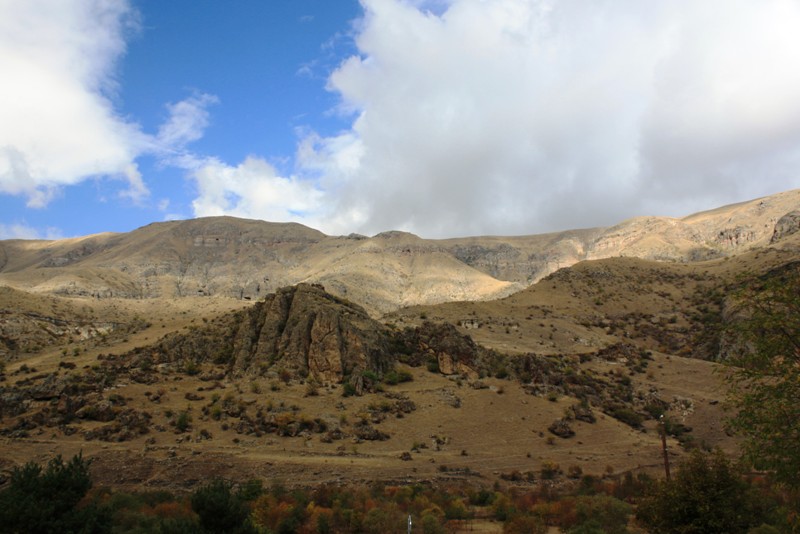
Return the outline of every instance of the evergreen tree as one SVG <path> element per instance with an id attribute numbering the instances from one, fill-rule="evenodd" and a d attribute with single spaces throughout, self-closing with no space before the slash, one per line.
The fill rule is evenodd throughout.
<path id="1" fill-rule="evenodd" d="M 696 449 L 684 462 L 671 480 L 657 484 L 651 494 L 641 502 L 637 510 L 637 518 L 652 534 L 694 534 L 725 533 L 730 534 L 747 533 L 748 529 L 764 522 L 765 512 L 760 504 L 761 500 L 757 494 L 742 477 L 740 472 L 719 450 L 707 456 Z"/>
<path id="2" fill-rule="evenodd" d="M 21 468 L 15 468 L 12 473 L 9 487 L 0 494 L 0 523 L 4 532 L 15 533 L 97 533 L 110 532 L 111 517 L 108 513 L 91 504 L 81 507 L 77 506 L 92 486 L 89 474 L 89 461 L 84 460 L 80 454 L 65 463 L 60 455 L 48 463 L 45 469 L 34 462 L 29 462 Z"/>

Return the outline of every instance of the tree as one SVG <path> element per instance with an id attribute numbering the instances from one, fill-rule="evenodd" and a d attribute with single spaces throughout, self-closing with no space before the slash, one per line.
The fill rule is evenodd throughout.
<path id="1" fill-rule="evenodd" d="M 628 519 L 631 513 L 631 506 L 623 501 L 607 495 L 598 495 L 594 496 L 579 496 L 576 503 L 577 526 L 570 530 L 570 534 L 581 534 L 591 532 L 595 529 L 608 534 L 627 534 Z"/>
<path id="2" fill-rule="evenodd" d="M 638 506 L 636 517 L 652 534 L 699 534 L 716 532 L 729 534 L 746 533 L 748 529 L 764 522 L 765 514 L 758 494 L 742 477 L 740 472 L 719 449 L 708 456 L 696 449 L 681 465 L 678 471 L 670 481 L 663 481 L 656 485 L 650 494 Z"/>
<path id="3" fill-rule="evenodd" d="M 800 264 L 793 264 L 767 274 L 738 295 L 739 320 L 731 321 L 728 330 L 733 341 L 726 378 L 729 385 L 729 399 L 736 412 L 729 420 L 730 426 L 745 438 L 744 452 L 757 468 L 771 471 L 779 481 L 794 489 L 800 489 L 800 412 Z"/>
<path id="4" fill-rule="evenodd" d="M 255 531 L 248 520 L 249 510 L 243 500 L 238 495 L 233 493 L 230 484 L 220 479 L 215 479 L 207 485 L 200 488 L 194 492 L 191 498 L 191 506 L 200 519 L 200 525 L 205 532 L 221 533 L 226 532 L 247 533 Z"/>
<path id="5" fill-rule="evenodd" d="M 44 470 L 34 462 L 29 462 L 21 468 L 15 468 L 12 473 L 9 487 L 0 493 L 0 522 L 3 532 L 18 533 L 36 532 L 41 533 L 71 532 L 78 533 L 93 533 L 110 532 L 111 517 L 105 510 L 101 510 L 91 504 L 79 507 L 79 503 L 85 496 L 92 485 L 89 473 L 89 462 L 79 454 L 65 463 L 60 455 L 49 462 Z"/>
<path id="6" fill-rule="evenodd" d="M 536 517 L 524 515 L 519 515 L 505 522 L 503 528 L 503 534 L 545 534 L 547 531 L 547 527 L 541 519 Z"/>

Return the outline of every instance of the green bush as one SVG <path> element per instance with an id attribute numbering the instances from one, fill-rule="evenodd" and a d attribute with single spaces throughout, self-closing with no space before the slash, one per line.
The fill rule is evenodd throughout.
<path id="1" fill-rule="evenodd" d="M 219 479 L 215 479 L 207 485 L 200 488 L 192 494 L 191 501 L 192 510 L 200 517 L 200 525 L 205 532 L 220 533 L 250 533 L 256 531 L 248 521 L 249 510 L 240 496 L 232 492 L 230 484 Z"/>
<path id="2" fill-rule="evenodd" d="M 395 385 L 401 383 L 409 382 L 413 380 L 413 377 L 411 373 L 405 370 L 391 370 L 384 375 L 383 379 L 384 383 L 391 385 Z"/>
<path id="3" fill-rule="evenodd" d="M 247 502 L 252 501 L 264 493 L 263 482 L 259 479 L 250 479 L 240 485 L 237 494 L 240 499 Z"/>
<path id="4" fill-rule="evenodd" d="M 718 450 L 708 456 L 696 450 L 684 462 L 674 477 L 655 486 L 650 495 L 639 504 L 636 518 L 654 534 L 681 532 L 689 533 L 720 532 L 731 534 L 746 533 L 751 527 L 762 524 L 765 518 L 765 511 L 761 505 L 761 500 L 755 491 L 742 477 L 738 469 Z"/>
<path id="5" fill-rule="evenodd" d="M 421 524 L 423 534 L 445 534 L 446 531 L 439 518 L 435 513 L 424 512 L 419 523 Z"/>
<path id="6" fill-rule="evenodd" d="M 644 419 L 642 415 L 629 408 L 622 406 L 613 406 L 604 411 L 610 416 L 636 429 L 641 428 Z"/>
<path id="7" fill-rule="evenodd" d="M 184 432 L 188 430 L 191 424 L 192 419 L 190 414 L 186 411 L 182 411 L 178 416 L 175 422 L 176 429 L 181 432 Z"/>
<path id="8" fill-rule="evenodd" d="M 374 382 L 378 382 L 379 380 L 379 376 L 374 371 L 370 370 L 364 370 L 362 373 L 362 377 L 369 380 Z"/>
<path id="9" fill-rule="evenodd" d="M 428 359 L 426 363 L 426 367 L 429 372 L 435 373 L 439 373 L 440 371 L 438 360 L 434 357 L 432 357 Z"/>
<path id="10" fill-rule="evenodd" d="M 0 493 L 0 528 L 3 532 L 14 533 L 36 533 L 65 532 L 96 533 L 110 532 L 111 524 L 111 517 L 109 512 L 94 505 L 78 506 L 93 484 L 89 475 L 89 461 L 84 460 L 80 454 L 65 463 L 60 455 L 49 462 L 44 470 L 36 463 L 30 462 L 12 472 L 9 487 Z"/>
<path id="11" fill-rule="evenodd" d="M 579 496 L 576 503 L 576 516 L 578 521 L 576 528 L 570 529 L 569 534 L 593 532 L 595 523 L 601 532 L 608 534 L 627 534 L 627 525 L 632 509 L 630 505 L 618 499 L 605 495 Z"/>

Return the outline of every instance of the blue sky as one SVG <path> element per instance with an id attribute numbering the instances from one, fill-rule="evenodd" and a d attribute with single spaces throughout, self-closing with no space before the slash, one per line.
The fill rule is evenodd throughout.
<path id="1" fill-rule="evenodd" d="M 238 0 L 230 3 L 219 0 L 0 0 L 0 238 L 53 238 L 132 229 L 152 222 L 223 214 L 276 221 L 298 221 L 333 235 L 407 229 L 425 237 L 530 233 L 612 224 L 636 215 L 681 215 L 797 187 L 800 151 L 800 6 L 794 0 L 651 0 L 590 1 L 586 0 Z"/>

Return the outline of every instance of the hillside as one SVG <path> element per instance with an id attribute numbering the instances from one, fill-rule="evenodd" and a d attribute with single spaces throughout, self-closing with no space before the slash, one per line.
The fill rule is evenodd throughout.
<path id="1" fill-rule="evenodd" d="M 722 426 L 724 392 L 716 371 L 724 334 L 717 328 L 730 304 L 727 297 L 746 276 L 765 276 L 800 265 L 800 236 L 789 236 L 780 246 L 696 264 L 663 263 L 627 258 L 588 261 L 559 271 L 519 294 L 487 303 L 454 303 L 408 309 L 388 317 L 387 325 L 372 320 L 361 307 L 307 284 L 286 288 L 238 311 L 185 316 L 175 323 L 147 324 L 118 343 L 73 340 L 70 351 L 41 351 L 8 363 L 0 391 L 5 466 L 59 452 L 70 455 L 80 450 L 94 458 L 95 477 L 103 483 L 132 488 L 189 487 L 208 476 L 278 478 L 306 486 L 326 481 L 406 480 L 537 483 L 545 466 L 559 465 L 559 483 L 569 484 L 568 471 L 605 476 L 630 470 L 659 472 L 660 444 L 654 417 L 663 412 L 669 416 L 673 459 L 683 454 L 683 446 L 721 447 L 732 452 L 737 445 Z"/>
<path id="2" fill-rule="evenodd" d="M 123 234 L 105 234 L 55 241 L 0 241 L 0 284 L 31 292 L 76 297 L 143 299 L 217 296 L 247 300 L 258 299 L 280 287 L 301 283 L 321 283 L 332 293 L 359 303 L 375 316 L 404 307 L 467 300 L 490 300 L 508 296 L 558 270 L 584 260 L 624 256 L 663 261 L 687 262 L 735 255 L 770 243 L 778 220 L 800 207 L 800 189 L 677 219 L 643 216 L 609 228 L 567 231 L 553 234 L 512 237 L 474 237 L 432 241 L 402 232 L 387 232 L 373 236 L 329 236 L 295 223 L 272 223 L 223 217 L 157 223 Z"/>
<path id="3" fill-rule="evenodd" d="M 623 234 L 622 230 L 590 230 L 521 238 L 475 238 L 434 242 L 396 231 L 372 237 L 328 237 L 305 227 L 224 218 L 154 224 L 127 234 L 107 234 L 59 242 L 3 242 L 2 279 L 17 286 L 0 288 L 0 433 L 5 439 L 0 459 L 0 484 L 12 465 L 80 452 L 92 458 L 97 483 L 129 488 L 186 490 L 213 475 L 242 479 L 285 480 L 298 485 L 367 480 L 539 484 L 545 470 L 557 465 L 553 483 L 571 485 L 570 472 L 614 477 L 628 471 L 657 473 L 662 463 L 655 416 L 668 416 L 672 459 L 694 445 L 736 451 L 737 441 L 724 430 L 724 392 L 718 371 L 728 343 L 723 325 L 734 319 L 732 297 L 739 287 L 781 272 L 797 273 L 800 257 L 798 218 L 783 202 L 790 194 L 695 215 L 680 223 L 717 229 L 723 220 L 742 228 L 753 213 L 786 210 L 786 214 L 744 240 L 730 242 L 702 261 L 612 257 L 590 260 L 587 245 L 565 265 L 521 290 L 494 300 L 464 301 L 465 287 L 495 287 L 500 277 L 523 276 L 523 255 L 539 262 L 535 247 L 576 251 L 578 242 Z M 301 270 L 324 284 L 253 285 L 252 292 L 224 296 L 231 277 L 256 276 L 261 261 L 275 270 L 268 280 L 290 280 Z M 669 235 L 657 232 L 649 237 L 618 242 L 621 251 L 669 241 Z M 403 300 L 451 301 L 399 308 L 376 319 L 378 309 L 397 307 Z M 203 291 L 187 290 L 205 275 Z M 91 293 L 102 282 L 111 293 Z M 664 249 L 648 249 L 650 255 L 664 257 Z"/>

